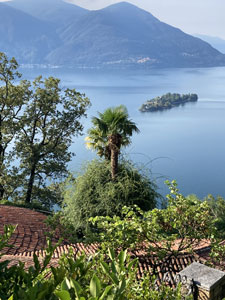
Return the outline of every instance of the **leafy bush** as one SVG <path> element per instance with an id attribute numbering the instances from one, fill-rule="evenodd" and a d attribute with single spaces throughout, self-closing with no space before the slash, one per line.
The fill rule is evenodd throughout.
<path id="1" fill-rule="evenodd" d="M 192 194 L 187 196 L 188 199 L 194 201 L 206 201 L 208 205 L 210 210 L 210 214 L 213 218 L 215 222 L 216 229 L 217 229 L 215 233 L 216 235 L 216 237 L 223 239 L 225 238 L 225 200 L 224 198 L 220 196 L 214 197 L 210 194 L 202 200 L 201 200 L 194 194 Z"/>
<path id="2" fill-rule="evenodd" d="M 172 289 L 163 285 L 159 289 L 155 289 L 154 278 L 145 277 L 139 282 L 136 277 L 137 271 L 136 264 L 136 260 L 131 260 L 127 255 L 126 251 L 121 251 L 117 256 L 111 248 L 108 252 L 108 257 L 98 254 L 91 259 L 83 255 L 75 259 L 72 252 L 62 256 L 59 261 L 58 266 L 48 268 L 51 258 L 56 246 L 52 247 L 50 242 L 45 252 L 46 254 L 41 264 L 35 254 L 34 257 L 34 265 L 26 271 L 23 263 L 9 267 L 9 261 L 4 261 L 0 262 L 0 300 L 55 300 L 59 299 L 64 300 L 136 300 L 140 299 L 153 300 L 177 300 L 181 299 L 181 289 L 172 290 Z M 0 251 L 7 245 L 7 241 L 13 231 L 13 227 L 5 227 L 5 232 L 3 236 L 0 236 Z"/>
<path id="3" fill-rule="evenodd" d="M 122 217 L 118 216 L 108 217 L 96 217 L 91 219 L 92 223 L 99 228 L 99 233 L 95 235 L 92 234 L 92 240 L 100 242 L 107 248 L 109 246 L 116 248 L 120 247 L 137 249 L 147 243 L 150 254 L 155 254 L 160 258 L 175 256 L 182 252 L 191 251 L 198 245 L 201 240 L 214 238 L 215 234 L 215 220 L 210 214 L 210 207 L 206 201 L 195 200 L 186 198 L 178 191 L 176 182 L 169 183 L 170 193 L 167 197 L 168 199 L 168 207 L 165 209 L 155 209 L 145 212 L 137 207 L 124 207 L 122 211 Z"/>
<path id="4" fill-rule="evenodd" d="M 119 166 L 119 171 L 115 180 L 111 180 L 111 173 L 110 164 L 104 160 L 93 160 L 85 165 L 82 173 L 73 181 L 69 183 L 64 195 L 63 208 L 64 213 L 68 221 L 74 226 L 75 230 L 85 232 L 87 229 L 89 217 L 102 216 L 108 216 L 121 215 L 121 210 L 124 205 L 128 206 L 132 205 L 136 205 L 145 211 L 153 209 L 156 205 L 158 194 L 156 191 L 156 187 L 149 177 L 142 173 L 129 162 L 124 160 Z"/>
<path id="5" fill-rule="evenodd" d="M 217 233 L 218 233 L 220 237 L 224 239 L 225 237 L 225 199 L 220 196 L 219 196 L 216 198 L 215 199 L 212 195 L 208 195 L 205 199 L 208 203 L 211 209 L 211 213 L 216 220 Z"/>

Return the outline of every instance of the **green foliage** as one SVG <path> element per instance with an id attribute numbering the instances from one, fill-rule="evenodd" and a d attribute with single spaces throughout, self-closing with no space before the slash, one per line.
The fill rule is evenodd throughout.
<path id="1" fill-rule="evenodd" d="M 216 228 L 215 237 L 217 238 L 224 239 L 225 237 L 225 199 L 220 196 L 219 196 L 216 198 L 209 194 L 209 195 L 202 200 L 207 202 L 210 209 L 210 214 L 214 219 Z M 194 201 L 200 201 L 196 195 L 192 194 L 187 196 L 188 199 Z"/>
<path id="2" fill-rule="evenodd" d="M 5 205 L 9 206 L 20 207 L 24 208 L 33 209 L 38 211 L 38 210 L 43 212 L 50 213 L 50 210 L 46 210 L 46 207 L 39 202 L 27 203 L 22 202 L 24 201 L 19 201 L 15 202 L 8 200 L 4 200 L 4 199 L 0 201 L 0 205 Z"/>
<path id="3" fill-rule="evenodd" d="M 129 119 L 128 111 L 124 105 L 119 105 L 121 106 L 106 109 L 103 113 L 98 113 L 100 117 L 93 117 L 92 120 L 93 126 L 88 133 L 89 135 L 86 139 L 86 144 L 89 148 L 93 149 L 97 152 L 100 157 L 104 157 L 108 160 L 111 160 L 111 173 L 112 179 L 116 179 L 115 178 L 118 172 L 118 155 L 119 157 L 121 147 L 129 145 L 131 141 L 130 137 L 132 136 L 134 132 L 140 132 L 136 125 L 133 121 Z"/>
<path id="4" fill-rule="evenodd" d="M 26 270 L 23 263 L 9 267 L 9 261 L 4 261 L 0 263 L 0 300 L 55 300 L 59 299 L 64 300 L 126 300 L 130 299 L 134 300 L 139 299 L 153 300 L 160 299 L 177 300 L 181 299 L 181 292 L 180 288 L 174 290 L 163 285 L 159 289 L 155 289 L 154 278 L 145 275 L 142 280 L 138 281 L 136 276 L 137 268 L 137 261 L 129 258 L 126 251 L 122 251 L 117 255 L 110 247 L 107 257 L 97 254 L 90 259 L 83 254 L 75 259 L 72 250 L 60 258 L 58 266 L 49 268 L 48 266 L 56 246 L 52 247 L 51 243 L 48 243 L 44 259 L 41 264 L 35 254 L 33 258 L 33 266 Z M 0 250 L 4 247 L 13 231 L 13 227 L 6 227 L 4 236 L 0 236 Z"/>
<path id="5" fill-rule="evenodd" d="M 8 59 L 5 54 L 0 52 L 0 199 L 11 196 L 14 192 L 15 186 L 15 176 L 18 170 L 15 166 L 12 166 L 12 161 L 15 157 L 13 155 L 12 147 L 10 147 L 14 139 L 19 126 L 19 119 L 21 115 L 23 106 L 26 102 L 29 95 L 29 83 L 25 81 L 21 81 L 19 84 L 15 85 L 14 82 L 18 80 L 22 75 L 17 71 L 18 65 L 15 59 L 13 58 L 9 60 Z"/>
<path id="6" fill-rule="evenodd" d="M 212 195 L 208 195 L 205 199 L 205 201 L 207 201 L 211 209 L 211 213 L 214 218 L 216 219 L 216 223 L 215 224 L 217 228 L 217 234 L 219 237 L 224 239 L 225 237 L 225 199 L 220 196 L 219 196 L 216 198 L 215 199 Z"/>
<path id="7" fill-rule="evenodd" d="M 198 98 L 197 94 L 183 94 L 183 95 L 176 93 L 170 94 L 172 93 L 168 93 L 160 97 L 157 97 L 147 101 L 143 104 L 142 105 L 139 110 L 143 112 L 148 111 L 154 111 L 172 108 L 172 107 L 176 106 L 183 105 L 188 102 L 194 102 L 198 100 Z"/>
<path id="8" fill-rule="evenodd" d="M 207 202 L 210 209 L 210 214 L 211 216 L 214 220 L 216 229 L 214 233 L 214 239 L 212 239 L 211 244 L 210 258 L 211 258 L 207 263 L 212 267 L 216 265 L 220 267 L 221 270 L 224 270 L 225 250 L 225 245 L 224 241 L 225 235 L 225 199 L 220 196 L 216 198 L 211 195 L 206 196 L 203 200 Z M 198 198 L 194 195 L 190 195 L 189 198 L 196 199 Z"/>
<path id="9" fill-rule="evenodd" d="M 93 128 L 89 129 L 88 133 L 89 135 L 86 139 L 87 147 L 97 151 L 99 156 L 101 157 L 103 156 L 107 158 L 108 156 L 103 148 L 107 148 L 108 142 L 108 137 L 114 134 L 118 134 L 121 136 L 121 140 L 120 147 L 129 145 L 131 142 L 130 138 L 134 132 L 140 132 L 135 124 L 135 123 L 129 120 L 129 116 L 126 107 L 122 105 L 114 108 L 110 108 L 106 109 L 103 113 L 98 113 L 100 118 L 93 117 L 92 121 L 93 125 Z"/>
<path id="10" fill-rule="evenodd" d="M 5 225 L 4 227 L 3 234 L 0 235 L 0 259 L 3 256 L 1 252 L 5 247 L 10 247 L 10 246 L 8 242 L 9 238 L 10 238 L 15 230 L 15 226 L 9 225 Z"/>
<path id="11" fill-rule="evenodd" d="M 74 227 L 69 221 L 65 215 L 62 211 L 58 211 L 53 214 L 48 216 L 48 218 L 46 218 L 45 222 L 48 227 L 48 231 L 46 232 L 46 236 L 50 238 L 54 237 L 55 236 L 59 236 L 63 238 L 63 240 L 64 240 L 71 243 L 75 243 L 80 241 L 78 233 L 77 235 Z"/>
<path id="12" fill-rule="evenodd" d="M 106 248 L 110 245 L 114 247 L 133 248 L 137 249 L 146 245 L 150 254 L 154 254 L 161 258 L 165 258 L 178 255 L 181 251 L 192 251 L 195 246 L 203 239 L 211 239 L 215 235 L 214 219 L 210 214 L 210 209 L 208 203 L 197 200 L 194 201 L 186 198 L 178 192 L 176 182 L 169 183 L 170 193 L 167 197 L 168 199 L 168 207 L 162 210 L 156 208 L 150 211 L 144 212 L 139 207 L 130 208 L 124 207 L 122 217 L 117 216 L 109 217 L 96 217 L 91 220 L 93 224 L 99 228 L 100 233 L 94 239 L 102 242 L 102 245 Z"/>
<path id="13" fill-rule="evenodd" d="M 137 266 L 137 260 L 130 260 L 125 251 L 121 251 L 117 256 L 112 249 L 108 249 L 108 254 L 110 262 L 107 262 L 101 257 L 94 259 L 95 266 L 95 270 L 90 279 L 89 289 L 88 290 L 86 281 L 82 286 L 78 280 L 66 280 L 61 286 L 61 291 L 56 293 L 62 299 L 75 299 L 69 296 L 73 290 L 76 297 L 81 300 L 126 300 L 131 299 L 136 300 L 140 299 L 153 300 L 162 300 L 166 299 L 171 300 L 182 299 L 180 286 L 178 289 L 174 290 L 162 284 L 159 288 L 156 289 L 155 282 L 155 278 L 148 275 L 143 276 L 142 280 L 137 280 L 136 276 Z M 92 266 L 88 272 L 93 271 Z"/>
<path id="14" fill-rule="evenodd" d="M 111 178 L 111 171 L 109 163 L 104 160 L 94 160 L 87 163 L 84 167 L 83 173 L 69 183 L 64 195 L 63 210 L 66 218 L 74 227 L 76 231 L 80 230 L 84 233 L 87 229 L 88 221 L 89 217 L 102 216 L 108 216 L 121 215 L 121 210 L 124 205 L 137 205 L 145 211 L 152 209 L 156 206 L 156 200 L 158 196 L 156 191 L 156 187 L 147 176 L 134 167 L 129 161 L 122 161 L 119 167 L 119 172 L 116 180 L 112 181 Z"/>
<path id="15" fill-rule="evenodd" d="M 15 202 L 23 202 L 27 203 L 36 202 L 40 202 L 45 208 L 49 209 L 60 200 L 59 182 L 68 175 L 67 165 L 73 155 L 69 148 L 72 142 L 73 137 L 81 134 L 83 129 L 80 119 L 86 115 L 86 110 L 90 104 L 89 99 L 74 89 L 62 89 L 60 86 L 60 80 L 56 78 L 51 77 L 44 79 L 40 76 L 35 79 L 32 83 L 28 81 L 22 81 L 18 84 L 13 84 L 22 75 L 17 71 L 18 65 L 13 57 L 10 61 L 4 53 L 0 53 L 0 79 L 1 83 L 0 92 L 0 200 L 12 200 Z M 16 166 L 14 160 L 17 159 Z"/>
<path id="16" fill-rule="evenodd" d="M 15 144 L 16 153 L 20 159 L 20 167 L 24 181 L 23 185 L 26 192 L 24 196 L 25 202 L 29 203 L 35 200 L 44 202 L 51 206 L 48 201 L 54 199 L 53 204 L 57 198 L 56 188 L 46 187 L 47 180 L 51 180 L 53 183 L 62 178 L 68 174 L 67 167 L 67 163 L 71 160 L 72 154 L 69 150 L 73 137 L 81 134 L 83 127 L 79 119 L 85 115 L 85 111 L 89 104 L 89 100 L 79 93 L 74 89 L 61 90 L 60 85 L 60 80 L 52 77 L 43 80 L 41 76 L 34 80 L 30 97 L 20 121 L 20 126 L 21 130 L 17 132 Z"/>

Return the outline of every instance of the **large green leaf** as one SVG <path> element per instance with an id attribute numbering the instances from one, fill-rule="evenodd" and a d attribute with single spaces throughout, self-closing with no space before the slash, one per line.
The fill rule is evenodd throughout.
<path id="1" fill-rule="evenodd" d="M 121 251 L 118 256 L 120 264 L 120 267 L 124 266 L 125 261 L 127 256 L 127 251 L 125 250 L 126 251 Z"/>
<path id="2" fill-rule="evenodd" d="M 114 250 L 109 248 L 108 251 L 110 259 L 113 260 L 115 259 L 115 254 Z"/>
<path id="3" fill-rule="evenodd" d="M 102 261 L 103 262 L 100 262 L 101 265 L 105 273 L 109 275 L 110 273 L 109 267 L 106 263 Z"/>
<path id="4" fill-rule="evenodd" d="M 105 290 L 99 299 L 100 300 L 105 300 L 105 298 L 111 290 L 113 287 L 111 284 L 109 287 L 108 285 L 105 289 Z"/>
<path id="5" fill-rule="evenodd" d="M 70 280 L 72 286 L 73 286 L 74 289 L 77 297 L 79 298 L 80 294 L 80 293 L 82 289 L 78 282 L 72 279 L 71 278 L 71 282 Z"/>
<path id="6" fill-rule="evenodd" d="M 66 280 L 65 278 L 61 284 L 61 289 L 63 290 L 67 290 L 67 292 L 70 288 L 71 287 L 69 283 L 68 285 L 68 280 L 66 277 Z"/>
<path id="7" fill-rule="evenodd" d="M 96 275 L 94 274 L 91 280 L 90 285 L 90 292 L 93 297 L 99 297 L 101 292 L 101 285 L 100 281 Z"/>
<path id="8" fill-rule="evenodd" d="M 59 297 L 60 300 L 71 300 L 71 298 L 69 292 L 65 290 L 61 291 L 56 291 L 55 294 L 58 298 Z"/>
<path id="9" fill-rule="evenodd" d="M 124 277 L 120 283 L 119 294 L 122 294 L 124 291 L 126 287 L 126 280 Z"/>
<path id="10" fill-rule="evenodd" d="M 132 260 L 130 263 L 129 263 L 127 267 L 128 271 L 129 272 L 130 272 L 133 266 L 137 263 L 137 259 Z"/>

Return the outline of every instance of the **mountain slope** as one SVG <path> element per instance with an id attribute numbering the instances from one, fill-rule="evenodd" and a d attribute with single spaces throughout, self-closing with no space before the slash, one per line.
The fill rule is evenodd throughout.
<path id="1" fill-rule="evenodd" d="M 7 53 L 8 56 L 15 56 L 20 63 L 26 62 L 33 63 L 40 63 L 44 62 L 44 57 L 51 51 L 60 45 L 60 40 L 55 31 L 48 23 L 40 21 L 29 15 L 21 11 L 8 6 L 7 4 L 0 3 L 0 51 Z"/>
<path id="2" fill-rule="evenodd" d="M 51 52 L 46 58 L 51 62 L 56 63 L 67 64 L 70 60 L 70 64 L 90 65 L 95 66 L 100 64 L 107 65 L 130 65 L 135 64 L 151 66 L 170 67 L 203 67 L 225 65 L 225 56 L 200 39 L 186 34 L 178 29 L 161 22 L 149 13 L 135 6 L 125 2 L 122 2 L 97 11 L 90 11 L 77 20 L 73 22 L 62 31 L 61 35 L 64 45 Z"/>
<path id="3" fill-rule="evenodd" d="M 195 35 L 195 36 L 205 41 L 210 44 L 216 49 L 222 53 L 225 53 L 225 40 L 217 37 L 204 35 L 198 34 Z"/>
<path id="4" fill-rule="evenodd" d="M 110 66 L 125 67 L 202 67 L 225 66 L 225 56 L 208 44 L 200 39 L 184 33 L 180 30 L 160 21 L 151 14 L 131 4 L 124 2 L 118 3 L 97 11 L 88 11 L 72 4 L 66 3 L 61 0 L 14 0 L 6 4 L 0 3 L 0 51 L 4 51 L 10 56 L 15 56 L 20 63 L 51 63 L 49 64 L 89 67 Z M 31 14 L 28 14 L 21 10 L 25 10 Z"/>
<path id="5" fill-rule="evenodd" d="M 6 3 L 13 8 L 22 10 L 22 11 L 31 15 L 41 20 L 47 21 L 53 23 L 57 28 L 68 24 L 72 21 L 77 19 L 87 12 L 87 10 L 78 6 L 64 2 L 63 0 L 14 0 Z"/>

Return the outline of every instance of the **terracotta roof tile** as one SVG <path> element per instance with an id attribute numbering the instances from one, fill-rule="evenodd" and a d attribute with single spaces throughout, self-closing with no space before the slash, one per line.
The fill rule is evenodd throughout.
<path id="1" fill-rule="evenodd" d="M 47 227 L 44 222 L 47 216 L 43 214 L 30 209 L 7 206 L 0 205 L 0 234 L 2 233 L 5 224 L 9 224 L 18 225 L 10 241 L 15 247 L 4 249 L 5 254 L 1 260 L 10 260 L 10 264 L 15 264 L 21 261 L 25 263 L 25 267 L 27 268 L 33 264 L 33 256 L 34 252 L 41 260 L 45 253 L 44 249 L 46 246 L 46 241 L 45 232 L 47 231 Z M 202 241 L 196 248 L 196 256 L 184 253 L 176 257 L 171 257 L 170 259 L 159 261 L 158 258 L 153 255 L 149 256 L 145 247 L 136 251 L 130 252 L 131 258 L 138 257 L 138 272 L 137 276 L 140 277 L 146 272 L 156 275 L 160 282 L 167 271 L 170 277 L 172 277 L 194 261 L 199 260 L 199 258 L 209 252 L 210 247 L 208 241 Z M 58 260 L 63 253 L 67 253 L 71 247 L 75 257 L 84 252 L 88 256 L 95 254 L 98 251 L 99 245 L 95 244 L 86 245 L 82 243 L 78 243 L 76 244 L 63 244 L 57 247 L 52 258 L 51 263 L 52 265 L 56 265 Z M 57 239 L 54 240 L 56 243 Z"/>
<path id="2" fill-rule="evenodd" d="M 11 248 L 7 248 L 2 251 L 6 254 L 16 254 L 21 253 L 25 251 L 34 251 L 39 250 L 45 248 L 46 244 L 46 239 L 45 232 L 47 231 L 47 227 L 44 222 L 47 217 L 47 215 L 30 209 L 17 207 L 0 205 L 0 234 L 2 234 L 4 230 L 4 225 L 17 225 L 17 226 L 9 242 L 11 244 L 15 247 Z"/>

